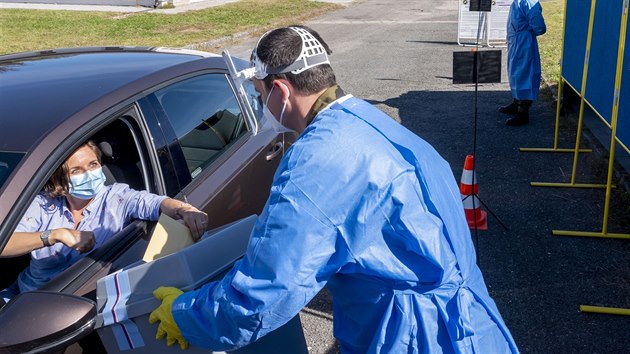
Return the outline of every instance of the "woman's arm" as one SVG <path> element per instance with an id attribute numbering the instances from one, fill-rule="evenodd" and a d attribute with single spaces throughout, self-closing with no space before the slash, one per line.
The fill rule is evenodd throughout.
<path id="1" fill-rule="evenodd" d="M 94 233 L 87 231 L 81 231 L 64 228 L 52 229 L 48 240 L 51 245 L 60 242 L 69 247 L 77 250 L 82 253 L 89 251 L 94 247 L 95 243 Z M 13 257 L 22 255 L 45 246 L 41 238 L 42 232 L 14 232 L 0 255 L 2 257 Z"/>

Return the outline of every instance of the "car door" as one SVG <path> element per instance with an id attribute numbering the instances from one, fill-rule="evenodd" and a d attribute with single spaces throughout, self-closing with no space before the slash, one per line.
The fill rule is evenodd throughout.
<path id="1" fill-rule="evenodd" d="M 164 194 L 187 202 L 206 212 L 209 216 L 208 230 L 218 227 L 261 211 L 266 201 L 274 174 L 283 152 L 282 140 L 270 129 L 262 129 L 255 135 L 245 118 L 247 109 L 243 109 L 236 98 L 229 76 L 226 72 L 212 70 L 179 77 L 166 83 L 108 119 L 110 123 L 90 136 L 101 144 L 109 145 L 104 149 L 114 156 L 104 157 L 103 166 L 111 174 L 110 182 L 125 183 L 136 189 L 144 189 L 157 194 Z M 45 286 L 45 290 L 66 292 L 83 296 L 94 293 L 96 280 L 141 259 L 148 244 L 153 224 L 137 220 L 113 238 L 104 249 L 76 264 Z M 260 113 L 258 96 L 250 82 L 247 87 L 250 95 L 247 101 L 253 105 L 252 111 Z"/>
<path id="2" fill-rule="evenodd" d="M 156 120 L 164 137 L 164 142 L 172 159 L 162 164 L 162 171 L 171 170 L 175 173 L 165 174 L 165 184 L 171 186 L 167 194 L 188 202 L 209 214 L 209 230 L 252 214 L 259 214 L 266 201 L 274 174 L 282 156 L 283 148 L 282 138 L 269 129 L 261 129 L 255 135 L 247 121 L 247 111 L 239 103 L 227 72 L 212 71 L 186 77 L 158 90 L 147 98 L 153 111 L 150 115 Z M 246 83 L 249 96 L 248 102 L 253 103 L 252 111 L 260 114 L 259 98 L 251 83 Z"/>
<path id="3" fill-rule="evenodd" d="M 190 203 L 209 214 L 209 230 L 261 211 L 267 198 L 274 173 L 282 155 L 282 143 L 271 129 L 262 129 L 255 135 L 245 118 L 248 110 L 242 108 L 235 96 L 232 84 L 226 72 L 211 70 L 182 76 L 161 85 L 155 90 L 107 119 L 110 123 L 89 135 L 101 145 L 106 143 L 103 165 L 110 182 L 128 183 L 132 188 L 170 196 Z M 57 291 L 93 297 L 96 280 L 141 259 L 148 244 L 153 224 L 137 220 L 113 238 L 104 249 L 95 251 L 93 257 L 88 257 L 75 265 L 45 286 L 44 290 Z M 258 97 L 250 82 L 247 87 L 250 95 L 248 102 L 253 104 L 253 112 L 260 112 Z"/>
<path id="4" fill-rule="evenodd" d="M 73 264 L 39 289 L 41 297 L 31 300 L 35 295 L 27 293 L 17 295 L 0 310 L 0 351 L 15 352 L 47 350 L 61 350 L 89 333 L 94 323 L 88 312 L 83 312 L 84 316 L 74 318 L 75 313 L 67 309 L 76 306 L 86 310 L 86 301 L 76 301 L 67 295 L 78 295 L 95 300 L 96 280 L 113 270 L 138 260 L 142 244 L 146 248 L 150 223 L 137 219 L 112 236 L 99 247 Z M 145 189 L 157 193 L 156 180 L 146 143 L 150 140 L 143 126 L 140 113 L 136 105 L 123 103 L 121 108 L 98 117 L 93 118 L 74 133 L 64 136 L 63 143 L 53 148 L 50 155 L 44 165 L 55 167 L 43 169 L 34 176 L 30 182 L 34 190 L 39 190 L 48 178 L 47 171 L 56 169 L 76 147 L 88 140 L 94 140 L 101 148 L 103 170 L 111 171 L 117 166 L 123 173 L 118 175 L 106 173 L 108 180 L 107 184 L 114 182 L 126 183 L 139 190 Z M 60 306 L 36 307 L 31 301 L 43 301 Z M 117 150 L 107 149 L 103 143 L 115 143 L 119 144 Z M 3 258 L 3 264 L 18 266 L 11 258 Z M 19 270 L 12 266 L 13 280 Z M 23 327 L 15 327 L 15 321 L 21 321 Z M 28 206 L 33 197 L 24 200 Z M 24 209 L 20 204 L 13 207 Z M 32 329 L 24 332 L 24 327 Z M 42 317 L 50 320 L 41 321 Z M 77 321 L 82 323 L 78 328 Z"/>

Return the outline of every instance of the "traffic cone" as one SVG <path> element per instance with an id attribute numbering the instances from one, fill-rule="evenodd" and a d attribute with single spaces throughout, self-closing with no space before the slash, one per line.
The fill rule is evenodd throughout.
<path id="1" fill-rule="evenodd" d="M 462 199 L 466 218 L 470 229 L 487 230 L 487 213 L 479 208 L 481 203 L 477 197 L 478 189 L 476 177 L 473 173 L 473 169 L 474 159 L 473 155 L 467 155 L 465 161 L 464 168 L 460 183 L 460 192 Z"/>

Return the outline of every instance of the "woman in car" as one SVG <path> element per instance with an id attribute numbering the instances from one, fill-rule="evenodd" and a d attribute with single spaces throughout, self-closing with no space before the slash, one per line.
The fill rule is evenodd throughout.
<path id="1" fill-rule="evenodd" d="M 143 191 L 132 190 L 128 185 L 120 183 L 105 186 L 105 178 L 101 165 L 101 151 L 93 141 L 88 141 L 75 150 L 53 174 L 40 194 L 34 199 L 0 256 L 9 257 L 31 253 L 30 265 L 20 273 L 17 280 L 8 288 L 0 292 L 1 296 L 6 301 L 18 293 L 37 289 L 74 263 L 88 252 L 101 245 L 135 219 L 157 221 L 161 212 L 175 219 L 181 219 L 190 230 L 196 241 L 206 229 L 207 215 L 189 204 L 177 200 Z"/>

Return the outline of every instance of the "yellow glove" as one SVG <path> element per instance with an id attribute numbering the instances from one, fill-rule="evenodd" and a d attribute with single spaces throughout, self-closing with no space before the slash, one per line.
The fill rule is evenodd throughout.
<path id="1" fill-rule="evenodd" d="M 188 346 L 188 342 L 183 337 L 173 317 L 171 310 L 173 303 L 177 297 L 183 293 L 182 291 L 174 287 L 160 287 L 153 292 L 153 295 L 163 303 L 150 314 L 149 322 L 153 324 L 160 321 L 155 339 L 159 340 L 166 336 L 168 346 L 172 346 L 175 342 L 179 343 L 182 350 L 186 349 Z"/>

